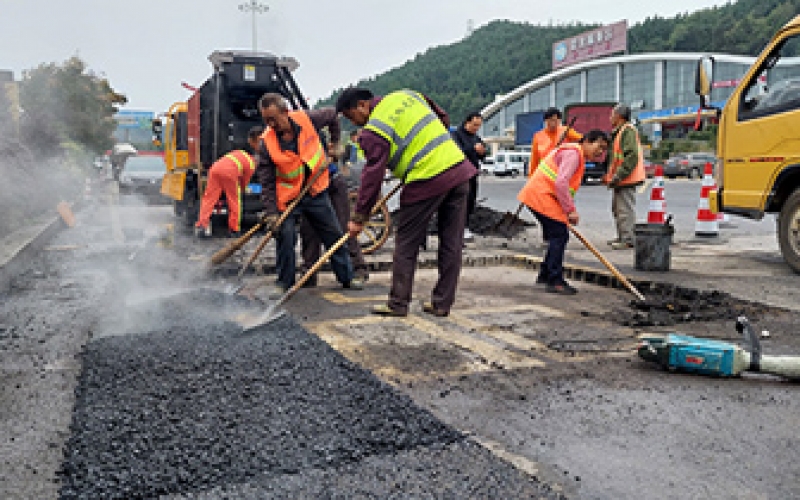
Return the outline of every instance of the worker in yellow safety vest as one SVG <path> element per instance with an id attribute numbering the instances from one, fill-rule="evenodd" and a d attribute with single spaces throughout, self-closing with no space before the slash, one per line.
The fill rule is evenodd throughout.
<path id="1" fill-rule="evenodd" d="M 359 137 L 359 144 L 366 158 L 354 214 L 349 224 L 350 237 L 357 237 L 379 197 L 387 168 L 403 185 L 397 219 L 397 228 L 392 268 L 392 283 L 387 304 L 374 308 L 372 313 L 390 316 L 404 316 L 408 313 L 419 249 L 426 237 L 430 220 L 434 213 L 438 214 L 438 230 L 439 240 L 438 263 L 439 277 L 430 302 L 423 303 L 423 311 L 438 316 L 447 316 L 455 300 L 455 294 L 460 273 L 469 181 L 477 172 L 448 133 L 449 119 L 446 113 L 430 99 L 413 90 L 400 90 L 381 97 L 364 88 L 348 88 L 337 99 L 336 109 L 357 126 L 363 127 Z"/>
<path id="2" fill-rule="evenodd" d="M 579 215 L 573 199 L 582 183 L 586 160 L 592 161 L 602 158 L 608 147 L 609 140 L 606 134 L 599 130 L 593 130 L 583 136 L 578 144 L 563 144 L 552 151 L 540 162 L 536 171 L 523 188 L 518 195 L 518 200 L 529 208 L 541 225 L 544 239 L 548 241 L 548 249 L 537 279 L 537 284 L 545 284 L 547 292 L 570 295 L 578 292 L 563 279 L 563 259 L 569 235 L 568 224 L 578 225 Z"/>

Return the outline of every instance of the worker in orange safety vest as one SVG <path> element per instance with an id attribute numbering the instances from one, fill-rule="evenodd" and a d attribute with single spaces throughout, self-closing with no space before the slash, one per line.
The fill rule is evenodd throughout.
<path id="1" fill-rule="evenodd" d="M 529 176 L 532 176 L 539 164 L 557 145 L 562 136 L 564 137 L 562 142 L 567 143 L 577 142 L 581 139 L 582 135 L 573 129 L 562 125 L 562 116 L 561 112 L 558 108 L 552 107 L 545 111 L 544 116 L 545 127 L 541 130 L 535 133 L 532 139 L 531 150 L 531 159 L 529 165 Z"/>
<path id="2" fill-rule="evenodd" d="M 552 151 L 541 161 L 535 173 L 528 181 L 518 195 L 518 200 L 527 206 L 541 224 L 544 239 L 548 241 L 548 249 L 537 279 L 537 284 L 546 284 L 546 292 L 570 295 L 578 292 L 563 279 L 563 259 L 569 235 L 568 224 L 578 225 L 579 217 L 573 199 L 582 183 L 586 160 L 595 160 L 601 158 L 608 148 L 609 139 L 605 133 L 599 130 L 593 130 L 583 136 L 578 144 L 563 144 Z"/>
<path id="3" fill-rule="evenodd" d="M 242 196 L 255 170 L 256 163 L 252 155 L 245 150 L 235 150 L 228 153 L 214 163 L 209 170 L 207 185 L 203 195 L 198 219 L 195 228 L 195 235 L 199 237 L 211 237 L 210 217 L 216 204 L 219 200 L 222 193 L 225 193 L 228 212 L 229 237 L 238 237 L 241 230 Z M 254 127 L 248 133 L 248 141 L 251 151 L 256 151 L 262 127 Z"/>

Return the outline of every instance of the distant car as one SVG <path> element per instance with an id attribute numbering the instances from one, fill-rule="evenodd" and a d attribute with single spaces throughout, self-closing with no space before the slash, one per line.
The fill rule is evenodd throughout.
<path id="1" fill-rule="evenodd" d="M 664 165 L 664 173 L 665 177 L 672 178 L 684 176 L 690 179 L 702 177 L 706 164 L 709 163 L 714 166 L 716 162 L 716 157 L 710 153 L 686 153 L 673 156 L 666 161 Z"/>
<path id="2" fill-rule="evenodd" d="M 586 161 L 585 166 L 582 183 L 587 183 L 593 180 L 597 181 L 601 181 L 606 172 L 605 165 L 605 161 L 600 161 L 596 162 Z"/>
<path id="3" fill-rule="evenodd" d="M 525 171 L 526 167 L 530 161 L 530 153 L 522 151 L 500 151 L 491 159 L 493 167 L 491 172 L 496 176 L 507 176 L 516 177 Z"/>
<path id="4" fill-rule="evenodd" d="M 647 178 L 651 178 L 655 177 L 655 172 L 657 167 L 662 167 L 663 170 L 663 165 L 654 163 L 649 160 L 644 160 L 644 167 Z"/>
<path id="5" fill-rule="evenodd" d="M 481 161 L 480 170 L 480 174 L 485 175 L 494 174 L 494 167 L 495 163 L 493 158 L 488 158 L 488 157 Z"/>
<path id="6" fill-rule="evenodd" d="M 160 193 L 162 178 L 166 172 L 166 165 L 163 156 L 159 154 L 137 154 L 136 156 L 132 156 L 127 159 L 120 173 L 119 186 L 121 192 L 141 194 L 147 196 L 161 196 Z"/>

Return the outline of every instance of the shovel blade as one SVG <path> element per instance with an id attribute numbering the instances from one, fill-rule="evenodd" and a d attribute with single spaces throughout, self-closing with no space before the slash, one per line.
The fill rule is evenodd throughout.
<path id="1" fill-rule="evenodd" d="M 282 309 L 278 309 L 274 305 L 262 312 L 254 313 L 250 312 L 237 315 L 235 321 L 243 328 L 242 333 L 245 334 L 250 333 L 258 328 L 269 324 L 281 318 L 286 315 L 286 311 Z"/>

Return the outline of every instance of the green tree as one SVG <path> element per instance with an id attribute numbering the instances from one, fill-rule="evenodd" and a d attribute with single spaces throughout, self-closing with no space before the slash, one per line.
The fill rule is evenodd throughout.
<path id="1" fill-rule="evenodd" d="M 34 69 L 24 72 L 20 87 L 20 105 L 23 111 L 20 129 L 22 140 L 43 154 L 53 154 L 61 150 L 65 144 L 77 145 L 93 153 L 104 151 L 113 144 L 112 134 L 116 126 L 112 116 L 117 112 L 116 105 L 123 104 L 127 101 L 124 95 L 115 92 L 107 80 L 88 71 L 85 63 L 77 57 L 72 57 L 61 65 L 53 63 L 41 65 Z"/>

